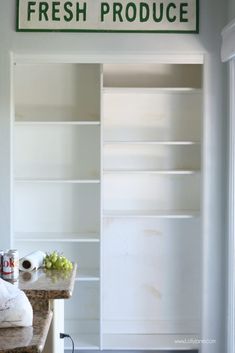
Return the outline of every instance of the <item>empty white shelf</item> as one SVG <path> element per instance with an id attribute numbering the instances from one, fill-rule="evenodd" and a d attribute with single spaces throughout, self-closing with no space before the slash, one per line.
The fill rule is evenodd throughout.
<path id="1" fill-rule="evenodd" d="M 84 350 L 98 350 L 99 348 L 99 335 L 97 334 L 90 334 L 80 333 L 82 334 L 75 333 L 71 333 L 72 339 L 73 337 L 75 349 Z M 68 339 L 66 339 L 64 343 L 65 344 L 64 346 L 65 350 L 71 350 L 71 341 Z"/>
<path id="2" fill-rule="evenodd" d="M 25 120 L 27 121 L 16 121 L 15 124 L 16 126 L 25 125 L 83 125 L 88 126 L 100 125 L 100 121 L 62 121 L 30 121 Z"/>
<path id="3" fill-rule="evenodd" d="M 86 125 L 95 124 L 100 124 L 99 118 L 98 114 L 90 113 L 87 111 L 78 111 L 78 107 L 68 106 L 61 106 L 55 105 L 51 106 L 44 104 L 45 105 L 33 104 L 27 104 L 22 105 L 16 105 L 15 119 L 16 123 L 32 123 L 38 124 L 42 123 L 49 124 L 55 123 L 56 124 L 82 124 L 80 125 L 88 124 Z"/>
<path id="4" fill-rule="evenodd" d="M 15 233 L 15 239 L 16 241 L 27 242 L 55 242 L 53 241 L 65 243 L 68 242 L 68 243 L 72 242 L 76 243 L 77 242 L 98 242 L 100 241 L 99 234 L 97 233 L 67 233 L 51 232 L 45 233 L 47 232 L 19 232 Z"/>
<path id="5" fill-rule="evenodd" d="M 154 174 L 167 175 L 165 174 L 172 175 L 191 175 L 200 172 L 199 170 L 126 170 L 124 169 L 120 170 L 116 169 L 118 170 L 104 170 L 104 173 L 107 174 L 113 174 L 117 173 L 124 174 Z"/>
<path id="6" fill-rule="evenodd" d="M 153 94 L 164 93 L 168 93 L 172 94 L 173 93 L 188 93 L 190 94 L 201 93 L 201 89 L 199 89 L 191 87 L 104 87 L 103 89 L 103 93 L 106 94 L 116 94 L 120 93 L 131 94 Z"/>
<path id="7" fill-rule="evenodd" d="M 79 263 L 78 266 L 76 277 L 76 281 L 98 281 L 100 280 L 99 269 L 85 268 L 79 268 Z"/>
<path id="8" fill-rule="evenodd" d="M 121 218 L 168 218 L 183 219 L 194 218 L 199 216 L 199 212 L 197 211 L 184 210 L 180 211 L 151 211 L 153 210 L 145 211 L 147 210 L 140 211 L 120 210 L 118 211 L 104 211 L 104 217 Z"/>
<path id="9" fill-rule="evenodd" d="M 97 179 L 60 179 L 55 178 L 51 179 L 47 178 L 22 178 L 16 177 L 15 180 L 16 182 L 27 183 L 66 183 L 87 184 L 99 184 L 101 180 Z"/>
<path id="10" fill-rule="evenodd" d="M 148 145 L 173 145 L 171 146 L 178 145 L 196 145 L 200 144 L 200 141 L 165 141 L 143 140 L 134 140 L 130 141 L 126 140 L 104 140 L 104 145 L 113 145 L 111 144 L 118 145 L 141 145 L 141 144 Z"/>
<path id="11" fill-rule="evenodd" d="M 198 335 L 180 334 L 182 335 L 172 334 L 147 334 L 149 335 L 141 334 L 105 334 L 103 337 L 103 349 L 134 349 L 162 350 L 183 350 L 198 349 Z"/>

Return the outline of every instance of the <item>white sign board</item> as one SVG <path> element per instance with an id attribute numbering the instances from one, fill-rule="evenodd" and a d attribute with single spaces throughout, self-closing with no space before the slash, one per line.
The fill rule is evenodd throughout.
<path id="1" fill-rule="evenodd" d="M 199 29 L 199 0 L 131 0 L 133 1 L 125 0 L 88 0 L 84 1 L 72 0 L 69 1 L 65 0 L 36 0 L 32 1 L 28 0 L 18 0 L 17 13 L 17 31 L 49 31 L 108 32 L 179 32 L 198 33 Z"/>

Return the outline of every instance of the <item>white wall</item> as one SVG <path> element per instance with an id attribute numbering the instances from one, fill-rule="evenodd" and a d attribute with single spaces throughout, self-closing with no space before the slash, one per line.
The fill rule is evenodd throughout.
<path id="1" fill-rule="evenodd" d="M 235 1 L 233 0 L 228 0 L 228 21 L 230 21 L 235 18 Z"/>
<path id="2" fill-rule="evenodd" d="M 224 229 L 225 205 L 224 195 L 225 186 L 224 161 L 226 150 L 226 116 L 224 108 L 224 67 L 220 62 L 220 49 L 221 43 L 220 32 L 226 22 L 226 2 L 219 0 L 200 0 L 200 35 L 168 34 L 147 34 L 69 33 L 15 33 L 15 19 L 16 13 L 15 0 L 0 0 L 0 240 L 0 248 L 10 246 L 9 236 L 10 232 L 10 98 L 10 51 L 17 53 L 43 53 L 60 54 L 64 53 L 81 54 L 133 54 L 140 55 L 146 52 L 159 53 L 205 53 L 206 57 L 205 86 L 207 93 L 205 108 L 205 134 L 206 144 L 204 148 L 206 153 L 205 166 L 207 177 L 205 181 L 206 209 L 204 244 L 204 281 L 203 338 L 209 338 L 216 339 L 216 345 L 203 345 L 203 353 L 220 353 L 225 352 L 224 339 L 224 295 L 223 291 L 224 285 L 223 279 L 224 275 L 223 259 L 225 233 Z M 235 7 L 232 0 L 230 6 Z"/>

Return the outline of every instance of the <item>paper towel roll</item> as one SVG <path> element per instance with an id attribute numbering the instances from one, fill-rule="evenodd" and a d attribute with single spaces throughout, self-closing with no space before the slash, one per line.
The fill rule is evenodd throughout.
<path id="1" fill-rule="evenodd" d="M 22 271 L 29 272 L 37 269 L 42 266 L 44 258 L 46 255 L 44 252 L 40 251 L 35 251 L 31 253 L 20 259 L 19 264 L 19 269 Z"/>

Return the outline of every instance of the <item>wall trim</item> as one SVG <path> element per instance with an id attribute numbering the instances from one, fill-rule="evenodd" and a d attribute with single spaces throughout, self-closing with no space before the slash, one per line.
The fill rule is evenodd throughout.
<path id="1" fill-rule="evenodd" d="M 222 36 L 222 41 L 221 58 L 223 62 L 225 62 L 231 59 L 235 56 L 235 19 L 228 23 L 228 24 L 223 30 L 221 34 Z"/>
<path id="2" fill-rule="evenodd" d="M 229 75 L 230 79 L 229 88 L 229 94 L 230 98 L 229 107 L 229 172 L 229 188 L 228 193 L 229 197 L 228 214 L 228 282 L 228 295 L 227 318 L 227 352 L 235 352 L 235 285 L 235 275 L 234 271 L 235 261 L 235 131 L 235 64 L 235 60 L 231 60 L 229 64 Z"/>

